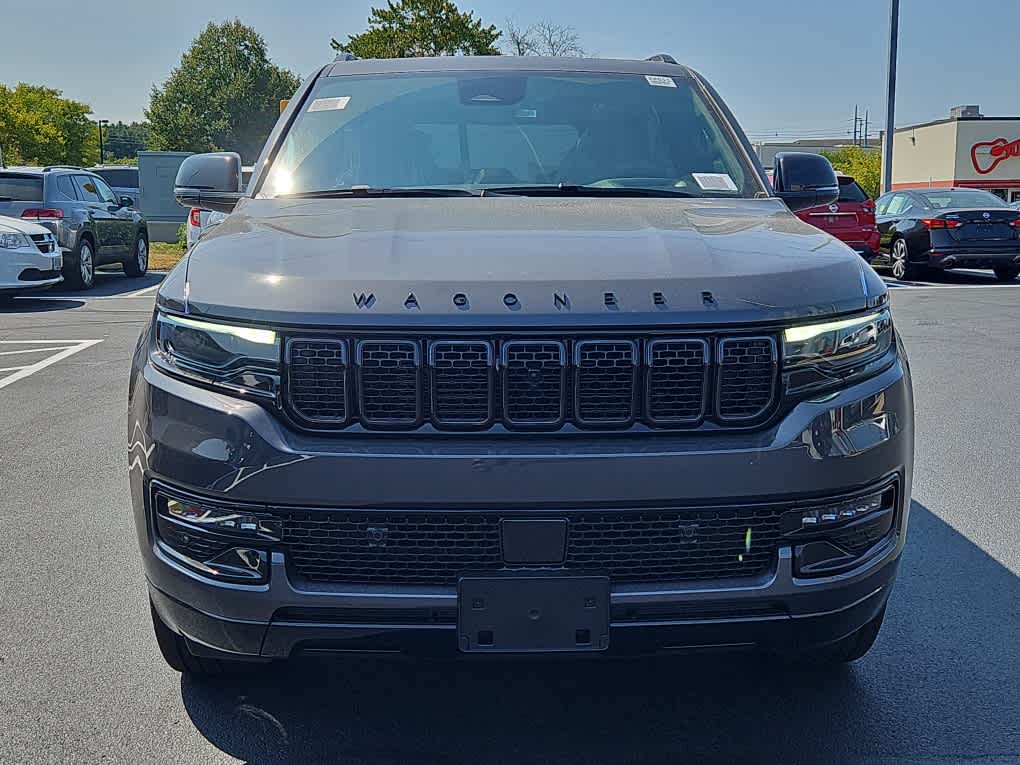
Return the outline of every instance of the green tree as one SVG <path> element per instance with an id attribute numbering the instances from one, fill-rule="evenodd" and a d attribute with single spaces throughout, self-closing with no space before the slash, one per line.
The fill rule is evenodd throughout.
<path id="1" fill-rule="evenodd" d="M 98 160 L 98 128 L 90 119 L 91 107 L 86 104 L 63 98 L 60 91 L 45 87 L 20 83 L 12 89 L 0 84 L 0 144 L 6 164 L 50 165 L 57 164 L 90 165 Z"/>
<path id="2" fill-rule="evenodd" d="M 834 152 L 822 152 L 825 157 L 829 159 L 836 170 L 853 177 L 862 188 L 872 199 L 876 199 L 880 194 L 881 184 L 881 153 L 876 150 L 868 150 L 855 146 L 849 146 Z"/>
<path id="3" fill-rule="evenodd" d="M 150 130 L 147 122 L 117 122 L 107 125 L 104 129 L 103 136 L 105 159 L 106 163 L 132 163 L 136 161 L 138 152 L 146 150 L 150 139 Z"/>
<path id="4" fill-rule="evenodd" d="M 255 160 L 278 117 L 280 100 L 291 97 L 300 83 L 295 74 L 270 62 L 265 41 L 255 30 L 236 20 L 219 24 L 211 23 L 197 36 L 163 86 L 153 86 L 149 108 L 146 113 L 150 128 L 150 147 L 156 150 L 201 151 L 236 150 L 247 163 Z"/>
<path id="5" fill-rule="evenodd" d="M 501 34 L 494 25 L 486 26 L 470 12 L 461 12 L 452 0 L 387 0 L 387 8 L 372 8 L 368 21 L 368 30 L 361 34 L 348 36 L 348 42 L 342 43 L 333 37 L 331 44 L 334 50 L 353 54 L 361 58 L 382 58 L 455 55 L 498 55 L 499 51 L 495 44 Z"/>

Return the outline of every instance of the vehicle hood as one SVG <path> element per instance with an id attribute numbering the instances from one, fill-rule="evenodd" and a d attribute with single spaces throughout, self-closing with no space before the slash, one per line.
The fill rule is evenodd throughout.
<path id="1" fill-rule="evenodd" d="M 49 233 L 49 230 L 38 224 L 7 216 L 0 215 L 0 230 L 5 231 L 13 231 L 27 235 L 36 235 Z"/>
<path id="2" fill-rule="evenodd" d="M 287 325 L 434 326 L 515 326 L 727 324 L 828 315 L 864 309 L 886 290 L 882 282 L 857 255 L 829 235 L 798 220 L 780 200 L 531 198 L 527 197 L 460 197 L 456 198 L 301 200 L 244 199 L 230 216 L 209 231 L 190 253 L 183 280 L 178 273 L 161 289 L 161 303 L 198 315 Z"/>

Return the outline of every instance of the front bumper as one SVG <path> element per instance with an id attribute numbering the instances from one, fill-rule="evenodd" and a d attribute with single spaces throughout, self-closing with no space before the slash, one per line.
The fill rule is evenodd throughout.
<path id="1" fill-rule="evenodd" d="M 49 287 L 63 281 L 60 272 L 62 265 L 62 258 L 58 248 L 54 253 L 43 253 L 36 249 L 26 247 L 21 249 L 7 250 L 0 250 L 0 292 L 18 292 Z"/>
<path id="2" fill-rule="evenodd" d="M 283 552 L 272 551 L 268 584 L 244 585 L 215 582 L 189 570 L 166 555 L 156 542 L 147 502 L 150 480 L 159 480 L 212 499 L 307 507 L 386 508 L 482 507 L 487 509 L 625 507 L 716 501 L 758 502 L 772 498 L 820 498 L 866 488 L 895 472 L 901 480 L 894 532 L 854 569 L 823 578 L 799 578 L 794 572 L 792 547 L 780 546 L 772 569 L 758 577 L 716 581 L 613 584 L 611 591 L 611 653 L 630 653 L 696 646 L 788 646 L 834 641 L 859 628 L 879 612 L 887 600 L 905 538 L 913 457 L 913 405 L 908 368 L 900 362 L 879 376 L 821 400 L 801 403 L 769 430 L 754 433 L 591 436 L 555 435 L 510 440 L 479 437 L 320 437 L 294 433 L 258 405 L 191 386 L 162 374 L 139 358 L 132 381 L 129 458 L 135 521 L 152 599 L 164 620 L 191 641 L 193 648 L 266 659 L 315 650 L 457 652 L 455 587 L 362 584 L 312 585 L 292 582 Z"/>

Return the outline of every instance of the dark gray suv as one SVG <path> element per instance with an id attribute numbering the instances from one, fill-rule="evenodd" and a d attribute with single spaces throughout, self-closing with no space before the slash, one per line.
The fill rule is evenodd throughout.
<path id="1" fill-rule="evenodd" d="M 181 204 L 231 213 L 205 235 L 161 285 L 153 318 L 136 347 L 129 393 L 129 482 L 158 644 L 171 667 L 197 672 L 309 653 L 501 654 L 666 652 L 706 646 L 753 648 L 817 665 L 850 662 L 867 652 L 878 634 L 905 540 L 913 460 L 913 401 L 907 359 L 893 325 L 885 285 L 856 253 L 790 211 L 832 202 L 839 190 L 830 164 L 816 155 L 780 154 L 772 187 L 724 102 L 700 75 L 661 56 L 649 61 L 462 57 L 332 62 L 302 85 L 276 126 L 244 192 L 237 154 L 194 155 L 183 163 L 175 186 Z"/>
<path id="2" fill-rule="evenodd" d="M 77 167 L 53 166 L 41 168 L 0 168 L 0 214 L 36 222 L 51 230 L 57 238 L 63 257 L 63 278 L 70 286 L 86 290 L 93 286 L 97 267 L 114 264 L 121 265 L 128 276 L 143 276 L 148 270 L 148 232 L 145 218 L 128 196 L 117 197 L 107 182 L 94 173 Z"/>

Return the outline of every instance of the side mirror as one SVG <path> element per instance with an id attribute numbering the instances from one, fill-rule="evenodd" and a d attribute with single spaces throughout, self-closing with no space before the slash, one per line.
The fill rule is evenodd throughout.
<path id="1" fill-rule="evenodd" d="M 777 196 L 784 200 L 791 211 L 795 212 L 809 208 L 828 205 L 838 200 L 839 192 L 839 184 L 834 170 L 828 159 L 817 154 L 794 152 L 781 152 L 776 155 L 773 184 Z"/>
<path id="2" fill-rule="evenodd" d="M 134 206 L 134 202 L 131 197 L 125 196 L 121 196 L 119 202 L 121 207 L 130 207 Z"/>
<path id="3" fill-rule="evenodd" d="M 179 167 L 174 186 L 174 193 L 177 203 L 184 207 L 196 207 L 200 209 L 230 213 L 242 196 L 242 167 L 240 155 L 233 152 L 218 152 L 193 155 L 186 158 Z"/>

